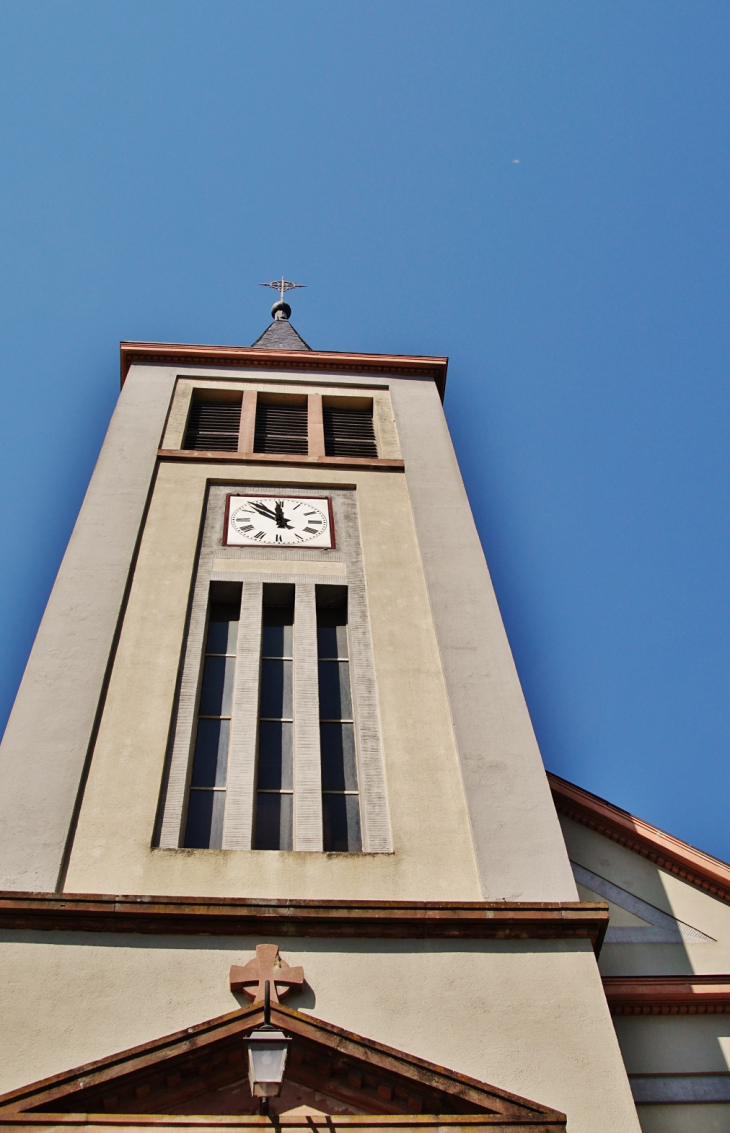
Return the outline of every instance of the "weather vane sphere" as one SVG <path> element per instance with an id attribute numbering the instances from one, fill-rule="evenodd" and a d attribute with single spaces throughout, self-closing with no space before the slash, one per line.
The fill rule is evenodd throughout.
<path id="1" fill-rule="evenodd" d="M 261 283 L 259 285 L 273 288 L 279 291 L 280 295 L 279 301 L 274 304 L 271 309 L 271 314 L 274 319 L 289 319 L 291 312 L 291 307 L 284 301 L 284 295 L 288 290 L 307 286 L 286 280 L 283 274 L 280 280 Z"/>

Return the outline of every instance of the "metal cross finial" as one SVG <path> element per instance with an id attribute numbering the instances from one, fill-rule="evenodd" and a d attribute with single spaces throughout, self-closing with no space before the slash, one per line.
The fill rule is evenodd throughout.
<path id="1" fill-rule="evenodd" d="M 283 301 L 285 292 L 291 289 L 304 287 L 308 286 L 288 281 L 282 275 L 281 280 L 272 281 L 259 284 L 261 286 L 267 286 L 279 290 L 280 294 L 280 300 Z"/>

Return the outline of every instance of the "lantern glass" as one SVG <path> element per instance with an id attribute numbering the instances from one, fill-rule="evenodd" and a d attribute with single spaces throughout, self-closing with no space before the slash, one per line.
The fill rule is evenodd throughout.
<path id="1" fill-rule="evenodd" d="M 248 1053 L 249 1081 L 252 1095 L 256 1097 L 279 1097 L 283 1082 L 289 1046 L 292 1039 L 274 1027 L 255 1030 L 247 1039 Z"/>

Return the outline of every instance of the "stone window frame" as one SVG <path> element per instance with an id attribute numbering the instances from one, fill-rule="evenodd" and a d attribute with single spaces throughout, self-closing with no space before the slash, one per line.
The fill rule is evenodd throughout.
<path id="1" fill-rule="evenodd" d="M 323 852 L 321 765 L 319 734 L 316 601 L 316 585 L 348 586 L 351 679 L 354 710 L 363 853 L 393 853 L 387 798 L 385 773 L 355 488 L 303 485 L 284 489 L 294 494 L 320 496 L 325 492 L 332 502 L 337 540 L 337 550 L 223 547 L 222 539 L 225 499 L 230 492 L 270 492 L 272 484 L 210 481 L 205 497 L 202 538 L 196 568 L 177 699 L 172 721 L 165 781 L 163 785 L 157 846 L 166 851 L 184 849 L 185 854 L 212 852 L 183 848 L 188 794 L 192 767 L 210 588 L 212 582 L 231 581 L 242 585 L 222 849 L 256 852 Z M 293 851 L 253 851 L 261 631 L 264 583 L 292 583 L 295 587 L 294 659 L 294 734 L 295 756 Z M 291 571 L 281 567 L 291 561 Z"/>

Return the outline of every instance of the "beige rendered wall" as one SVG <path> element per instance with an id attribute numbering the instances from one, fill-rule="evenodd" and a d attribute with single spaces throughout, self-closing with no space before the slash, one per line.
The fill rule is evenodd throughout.
<path id="1" fill-rule="evenodd" d="M 651 1075 L 657 1083 L 670 1090 L 678 1086 L 692 1089 L 695 1081 L 702 1087 L 707 1078 L 694 1079 L 695 1075 L 719 1075 L 715 1082 L 726 1083 L 730 1064 L 730 1014 L 712 1015 L 636 1017 L 618 1018 L 614 1020 L 623 1058 L 631 1080 L 636 1081 L 638 1076 Z M 683 1103 L 636 1106 L 644 1133 L 726 1133 L 730 1126 L 730 1102 L 697 1104 Z"/>
<path id="2" fill-rule="evenodd" d="M 638 1124 L 588 943 L 449 941 L 336 941 L 293 939 L 279 942 L 286 962 L 303 965 L 308 986 L 286 1002 L 335 1024 L 569 1113 L 568 1133 L 638 1133 Z M 235 1009 L 238 1001 L 228 989 L 229 965 L 247 960 L 260 940 L 114 936 L 90 934 L 8 933 L 0 947 L 0 1013 L 14 1020 L 13 1036 L 0 1061 L 0 1089 L 6 1090 Z"/>
<path id="3" fill-rule="evenodd" d="M 604 943 L 599 965 L 604 975 L 705 975 L 730 972 L 730 906 L 684 881 L 637 854 L 566 817 L 560 817 L 571 859 L 644 901 L 712 938 L 702 943 L 688 938 L 678 943 Z M 657 1076 L 665 1090 L 693 1089 L 693 1078 L 683 1079 L 683 1075 L 727 1075 L 730 1071 L 730 1014 L 720 1014 L 620 1017 L 613 1020 L 629 1080 L 646 1075 Z M 730 1128 L 730 1103 L 676 1104 L 637 1106 L 644 1133 L 726 1133 Z"/>
<path id="4" fill-rule="evenodd" d="M 730 1015 L 725 1014 L 707 1015 L 620 1017 L 613 1020 L 629 1074 L 670 1074 L 725 1073 L 730 1069 Z"/>
<path id="5" fill-rule="evenodd" d="M 680 943 L 656 943 L 604 944 L 599 962 L 603 975 L 650 975 L 713 974 L 730 972 L 730 906 L 657 866 L 647 859 L 571 819 L 560 816 L 570 859 L 711 938 L 709 942 L 696 942 L 688 938 Z"/>
<path id="6" fill-rule="evenodd" d="M 337 470 L 175 461 L 161 463 L 152 497 L 70 859 L 65 891 L 316 898 L 479 899 L 480 893 L 444 684 L 404 475 L 399 472 Z M 158 801 L 207 482 L 213 476 L 217 482 L 356 486 L 368 599 L 394 853 L 373 855 L 150 849 Z"/>
<path id="7" fill-rule="evenodd" d="M 445 677 L 483 899 L 575 901 L 577 893 L 537 743 L 441 403 L 434 383 L 391 379 L 391 395 L 442 664 Z"/>
<path id="8" fill-rule="evenodd" d="M 728 1106 L 721 1104 L 700 1104 L 696 1105 L 676 1105 L 640 1106 L 638 1110 L 642 1133 L 726 1133 L 729 1127 L 728 1116 Z"/>
<path id="9" fill-rule="evenodd" d="M 68 836 L 92 740 L 127 584 L 174 384 L 173 375 L 161 368 L 136 367 L 122 391 L 45 611 L 0 747 L 0 889 L 54 891 L 62 874 Z"/>

